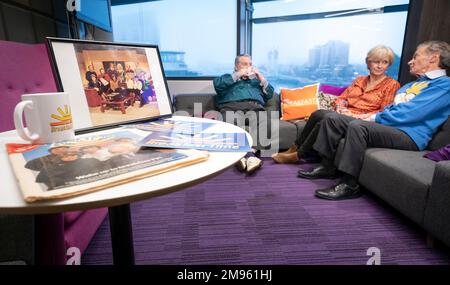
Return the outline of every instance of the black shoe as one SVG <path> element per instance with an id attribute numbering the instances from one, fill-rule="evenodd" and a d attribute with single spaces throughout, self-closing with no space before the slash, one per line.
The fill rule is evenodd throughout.
<path id="1" fill-rule="evenodd" d="M 299 170 L 298 173 L 297 177 L 309 179 L 318 179 L 323 178 L 330 179 L 334 179 L 338 176 L 337 173 L 337 169 L 333 167 L 325 167 L 321 165 L 311 170 L 313 171 L 307 171 Z"/>
<path id="2" fill-rule="evenodd" d="M 361 196 L 361 193 L 359 185 L 352 187 L 349 185 L 345 183 L 340 183 L 330 188 L 320 189 L 315 191 L 315 196 L 321 198 L 331 200 L 340 200 L 357 198 Z"/>

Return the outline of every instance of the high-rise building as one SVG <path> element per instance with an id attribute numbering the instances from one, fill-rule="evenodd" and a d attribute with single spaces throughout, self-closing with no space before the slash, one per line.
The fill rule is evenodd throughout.
<path id="1" fill-rule="evenodd" d="M 319 45 L 309 50 L 309 67 L 318 66 L 321 68 L 332 68 L 336 66 L 344 66 L 348 65 L 349 51 L 349 44 L 341 41 L 330 41 L 323 45 Z"/>
<path id="2" fill-rule="evenodd" d="M 320 58 L 320 67 L 334 67 L 338 65 L 340 66 L 344 66 L 348 65 L 349 51 L 349 44 L 341 41 L 330 41 L 320 47 L 321 51 Z"/>
<path id="3" fill-rule="evenodd" d="M 315 47 L 309 50 L 309 66 L 311 67 L 315 67 L 319 65 L 320 61 L 320 50 L 321 52 L 320 46 L 315 46 Z"/>

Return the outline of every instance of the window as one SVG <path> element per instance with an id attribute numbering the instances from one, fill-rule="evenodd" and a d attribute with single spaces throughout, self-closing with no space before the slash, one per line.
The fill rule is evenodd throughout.
<path id="1" fill-rule="evenodd" d="M 394 64 L 388 69 L 388 74 L 397 80 L 398 75 L 409 1 L 392 0 L 368 1 L 341 0 L 289 1 L 274 1 L 262 2 L 255 0 L 252 24 L 252 52 L 253 62 L 278 91 L 281 87 L 294 88 L 317 82 L 340 86 L 347 86 L 358 76 L 368 74 L 365 59 L 367 52 L 373 47 L 379 44 L 383 44 L 392 48 L 395 54 Z"/>
<path id="2" fill-rule="evenodd" d="M 112 6 L 112 13 L 113 35 L 115 41 L 154 44 L 159 46 L 166 76 L 171 77 L 195 77 L 216 76 L 232 71 L 237 48 L 237 0 L 198 0 L 194 1 L 178 0 L 166 0 L 164 1 L 152 1 L 144 3 Z"/>

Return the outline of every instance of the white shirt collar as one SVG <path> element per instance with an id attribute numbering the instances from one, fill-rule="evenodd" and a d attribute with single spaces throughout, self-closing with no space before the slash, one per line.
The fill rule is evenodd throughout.
<path id="1" fill-rule="evenodd" d="M 439 77 L 446 76 L 446 70 L 442 69 L 436 69 L 438 70 L 433 70 L 425 73 L 425 77 L 426 76 L 430 79 L 435 79 Z"/>

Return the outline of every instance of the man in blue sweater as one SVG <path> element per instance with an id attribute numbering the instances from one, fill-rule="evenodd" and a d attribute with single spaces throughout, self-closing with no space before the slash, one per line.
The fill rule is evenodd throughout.
<path id="1" fill-rule="evenodd" d="M 232 123 L 242 127 L 246 125 L 250 125 L 251 135 L 258 149 L 261 147 L 258 140 L 257 130 L 262 126 L 267 126 L 267 116 L 261 116 L 260 112 L 265 110 L 266 102 L 273 97 L 274 89 L 257 69 L 253 67 L 251 58 L 248 54 L 238 55 L 235 59 L 235 66 L 233 74 L 226 74 L 214 79 L 213 84 L 217 94 L 216 101 L 218 108 L 226 122 Z M 241 160 L 237 165 L 239 169 L 247 172 L 247 174 L 251 174 L 262 165 L 262 161 L 250 153 L 249 155 Z M 246 120 L 250 121 L 247 124 Z"/>
<path id="2" fill-rule="evenodd" d="M 450 69 L 450 44 L 440 41 L 429 41 L 419 45 L 411 61 L 409 61 L 410 73 L 419 77 L 418 79 L 401 87 L 396 94 L 394 103 L 386 107 L 383 111 L 373 115 L 368 121 L 359 120 L 335 113 L 331 113 L 325 117 L 320 128 L 318 137 L 313 147 L 323 158 L 320 166 L 310 171 L 298 171 L 298 177 L 311 179 L 324 178 L 334 178 L 340 170 L 344 175 L 338 184 L 329 188 L 316 190 L 315 195 L 320 198 L 336 200 L 355 198 L 360 195 L 360 188 L 357 182 L 364 158 L 365 150 L 370 147 L 388 148 L 417 151 L 425 149 L 431 139 L 438 129 L 450 116 L 450 79 L 446 74 L 446 69 Z M 333 163 L 341 138 L 345 139 L 342 157 L 336 169 Z"/>

